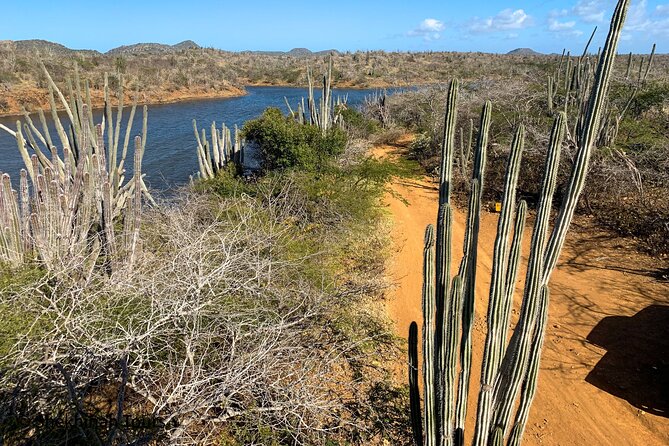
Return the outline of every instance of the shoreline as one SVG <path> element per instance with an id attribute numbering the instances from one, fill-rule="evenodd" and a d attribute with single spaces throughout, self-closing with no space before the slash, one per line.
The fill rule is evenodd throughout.
<path id="1" fill-rule="evenodd" d="M 137 103 L 138 106 L 164 105 L 191 101 L 225 99 L 229 98 L 242 97 L 248 94 L 246 87 L 274 87 L 304 89 L 308 88 L 308 85 L 299 85 L 284 83 L 261 83 L 246 83 L 241 87 L 230 87 L 224 91 L 206 91 L 200 92 L 192 91 L 165 97 L 159 95 L 140 100 Z M 376 90 L 410 88 L 406 86 L 384 84 L 360 86 L 361 85 L 350 85 L 345 83 L 332 86 L 335 90 L 339 89 L 352 90 Z M 9 111 L 0 112 L 0 118 L 22 117 L 23 113 L 19 107 L 16 97 L 21 95 L 16 94 L 7 96 L 14 104 Z M 99 109 L 104 107 L 104 102 L 102 98 L 102 92 L 95 90 L 93 95 L 92 102 L 94 109 Z M 46 111 L 49 110 L 49 106 L 48 101 L 40 101 L 39 107 Z M 130 107 L 132 103 L 131 97 L 126 93 L 125 107 Z M 38 105 L 27 112 L 31 114 L 36 112 Z M 58 112 L 65 110 L 61 107 L 57 107 Z M 47 93 L 39 91 L 40 96 Z M 319 89 L 318 85 L 314 89 Z"/>
<path id="2" fill-rule="evenodd" d="M 147 98 L 137 101 L 137 106 L 163 105 L 189 101 L 223 99 L 227 98 L 242 97 L 248 94 L 244 87 L 230 87 L 224 91 L 185 92 L 181 94 L 152 97 L 149 94 Z M 98 110 L 104 107 L 104 101 L 102 97 L 102 92 L 96 90 L 92 92 L 92 104 L 94 109 Z M 0 118 L 24 117 L 17 103 L 10 111 L 0 112 Z M 39 107 L 46 111 L 50 109 L 48 102 L 39 101 L 42 103 L 28 111 L 29 115 L 35 113 Z M 133 101 L 127 93 L 124 99 L 124 108 L 128 108 L 132 106 Z M 63 111 L 64 107 L 57 107 L 57 111 Z M 15 101 L 15 97 L 11 98 Z"/>

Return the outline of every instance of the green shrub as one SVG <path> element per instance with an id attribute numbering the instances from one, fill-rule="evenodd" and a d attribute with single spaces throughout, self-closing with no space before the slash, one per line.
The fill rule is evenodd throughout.
<path id="1" fill-rule="evenodd" d="M 324 136 L 320 129 L 315 126 L 300 124 L 290 117 L 284 116 L 278 108 L 268 108 L 259 118 L 249 121 L 244 125 L 243 134 L 246 139 L 258 144 L 263 162 L 263 168 L 266 170 L 283 169 L 296 167 L 308 170 L 317 170 L 326 166 L 331 158 L 340 154 L 344 151 L 347 143 L 347 137 L 344 131 L 338 128 L 332 128 Z"/>
<path id="2" fill-rule="evenodd" d="M 645 83 L 638 91 L 629 105 L 629 109 L 630 115 L 634 118 L 640 118 L 646 113 L 653 110 L 658 111 L 669 101 L 669 83 L 664 81 Z M 617 105 L 618 110 L 626 106 L 632 92 L 633 86 L 622 84 L 622 85 L 613 85 L 610 97 L 612 102 Z"/>
<path id="3" fill-rule="evenodd" d="M 378 131 L 380 127 L 378 122 L 372 119 L 367 118 L 363 113 L 356 109 L 351 107 L 342 107 L 340 113 L 344 123 L 344 127 L 348 133 L 350 135 L 357 138 L 366 138 Z"/>
<path id="4" fill-rule="evenodd" d="M 237 174 L 236 167 L 229 164 L 226 168 L 219 170 L 215 177 L 210 179 L 205 179 L 195 182 L 194 188 L 197 192 L 204 192 L 213 193 L 220 197 L 226 198 L 235 197 L 241 194 L 251 194 L 253 190 L 253 184 L 246 181 Z"/>
<path id="5" fill-rule="evenodd" d="M 21 293 L 24 288 L 43 279 L 44 272 L 36 267 L 24 267 L 16 270 L 0 262 L 0 367 L 4 367 L 4 361 L 7 355 L 23 334 L 28 333 L 42 333 L 49 329 L 49 322 L 37 312 L 28 312 L 23 308 L 4 302 L 4 296 Z"/>
<path id="6" fill-rule="evenodd" d="M 437 155 L 439 147 L 438 142 L 425 133 L 419 133 L 410 145 L 409 150 L 411 157 L 422 163 L 433 158 Z"/>

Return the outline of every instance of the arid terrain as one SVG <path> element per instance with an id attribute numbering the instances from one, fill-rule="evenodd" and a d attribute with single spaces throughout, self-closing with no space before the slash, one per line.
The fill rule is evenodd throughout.
<path id="1" fill-rule="evenodd" d="M 665 446 L 669 439 L 669 53 L 652 41 L 666 21 L 648 18 L 645 2 L 617 1 L 607 35 L 585 32 L 594 17 L 604 24 L 606 12 L 578 14 L 585 1 L 563 11 L 542 11 L 549 26 L 547 43 L 534 40 L 535 12 L 508 9 L 469 24 L 470 33 L 502 38 L 502 31 L 528 29 L 512 46 L 534 46 L 510 51 L 504 45 L 399 46 L 407 51 L 228 51 L 202 47 L 193 41 L 124 45 L 105 52 L 70 48 L 45 40 L 0 40 L 0 115 L 22 116 L 1 120 L 3 160 L 0 185 L 0 444 L 351 446 L 505 446 Z M 272 3 L 271 27 L 237 21 L 255 34 L 221 38 L 233 28 L 209 26 L 227 48 L 333 47 L 344 42 L 307 39 L 307 28 L 290 28 L 291 43 L 280 43 L 273 27 L 288 5 Z M 427 18 L 398 37 L 428 44 L 456 33 L 446 19 Z M 77 41 L 47 33 L 39 36 L 107 49 L 124 41 L 110 35 L 104 43 L 83 34 Z M 318 28 L 318 38 L 331 38 L 322 22 L 305 17 L 325 4 L 289 15 Z M 169 26 L 153 15 L 139 40 L 161 38 L 150 26 Z M 186 102 L 138 110 L 127 105 Z M 428 48 L 482 50 L 492 52 L 433 52 Z M 354 44 L 390 49 L 361 36 Z M 559 35 L 565 42 L 581 48 L 554 48 Z M 658 14 L 669 14 L 669 5 L 652 5 Z M 262 30 L 271 31 L 262 43 L 252 41 Z M 385 32 L 387 22 L 364 22 Z M 238 96 L 234 101 L 196 101 Z"/>
<path id="2" fill-rule="evenodd" d="M 661 446 L 669 442 L 668 356 L 669 352 L 669 286 L 655 259 L 634 252 L 628 241 L 597 230 L 584 221 L 574 226 L 551 283 L 548 326 L 536 399 L 532 407 L 524 444 L 565 446 L 606 445 Z M 393 222 L 393 253 L 387 273 L 396 285 L 387 297 L 387 309 L 399 335 L 406 338 L 410 322 L 422 320 L 421 303 L 423 235 L 426 225 L 436 221 L 438 191 L 433 181 L 427 179 L 395 181 L 385 199 Z M 493 248 L 498 214 L 484 211 L 479 246 L 478 277 L 474 333 L 474 361 L 468 411 L 471 415 L 476 409 L 475 398 L 483 344 L 485 337 L 485 317 Z M 453 218 L 454 269 L 459 261 L 460 248 L 464 234 L 465 213 L 458 210 Z M 401 146 L 380 146 L 375 151 L 377 156 L 394 156 L 405 149 Z M 524 252 L 529 248 L 530 232 L 529 228 L 525 237 Z M 471 423 L 468 428 L 469 436 L 475 427 Z M 406 379 L 403 369 L 400 379 Z"/>
<path id="3" fill-rule="evenodd" d="M 334 86 L 342 88 L 388 88 L 445 83 L 453 78 L 484 83 L 502 79 L 524 84 L 529 80 L 546 79 L 561 55 L 539 55 L 533 52 L 513 51 L 509 54 L 444 52 L 396 52 L 374 51 L 340 52 L 333 50 L 314 52 L 304 49 L 295 49 L 288 52 L 232 52 L 210 48 L 202 48 L 190 40 L 173 46 L 158 44 L 138 44 L 116 48 L 104 53 L 88 50 L 73 50 L 52 42 L 31 40 L 27 41 L 0 41 L 0 115 L 19 114 L 23 108 L 30 110 L 46 106 L 47 89 L 40 63 L 45 65 L 57 83 L 64 84 L 77 66 L 82 78 L 90 80 L 94 106 L 102 104 L 102 80 L 105 72 L 109 74 L 111 85 L 122 75 L 128 101 L 137 90 L 141 103 L 159 103 L 198 98 L 226 97 L 243 94 L 243 86 L 307 86 L 306 65 L 313 69 L 316 84 L 320 82 L 319 77 L 332 56 Z M 654 62 L 656 69 L 650 78 L 663 77 L 669 63 L 669 56 L 657 55 Z"/>

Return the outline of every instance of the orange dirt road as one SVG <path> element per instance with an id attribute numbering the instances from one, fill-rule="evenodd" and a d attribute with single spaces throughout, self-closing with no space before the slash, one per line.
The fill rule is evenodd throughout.
<path id="1" fill-rule="evenodd" d="M 669 285 L 657 276 L 660 261 L 636 254 L 619 239 L 613 239 L 605 234 L 581 230 L 574 224 L 550 285 L 551 293 L 548 324 L 537 393 L 524 437 L 524 445 L 588 446 L 593 445 L 669 446 Z M 393 222 L 393 255 L 387 270 L 394 285 L 387 297 L 387 312 L 394 322 L 397 334 L 406 338 L 411 321 L 421 322 L 422 251 L 425 226 L 436 221 L 438 191 L 434 183 L 426 180 L 396 180 L 385 200 Z M 466 427 L 466 444 L 471 443 L 483 344 L 493 244 L 496 232 L 497 215 L 483 211 L 480 237 L 473 340 L 474 350 L 472 381 L 468 409 L 470 423 Z M 453 241 L 453 270 L 459 265 L 464 228 L 465 214 L 459 209 L 454 214 Z M 381 146 L 374 149 L 375 156 L 392 156 L 397 147 Z M 529 247 L 532 219 L 528 218 L 528 229 L 524 238 L 524 263 Z M 519 273 L 520 286 L 525 270 L 523 264 Z"/>

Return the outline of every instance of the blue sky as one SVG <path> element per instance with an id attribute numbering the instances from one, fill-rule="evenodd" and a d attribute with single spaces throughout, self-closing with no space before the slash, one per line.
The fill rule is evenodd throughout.
<path id="1" fill-rule="evenodd" d="M 531 1 L 520 0 L 462 1 L 386 0 L 382 1 L 338 0 L 329 2 L 303 1 L 237 0 L 233 2 L 218 0 L 146 0 L 101 2 L 72 0 L 5 1 L 0 19 L 0 40 L 44 39 L 58 42 L 73 48 L 89 48 L 104 51 L 120 45 L 141 42 L 176 43 L 190 38 L 201 45 L 228 50 L 287 50 L 297 46 L 313 49 L 365 50 L 370 49 L 425 51 L 431 50 L 503 52 L 520 47 L 529 47 L 542 52 L 561 52 L 564 47 L 577 51 L 583 46 L 594 26 L 600 26 L 594 48 L 603 42 L 615 0 L 563 0 Z M 633 0 L 619 51 L 648 52 L 655 41 L 659 52 L 669 52 L 669 0 Z"/>

